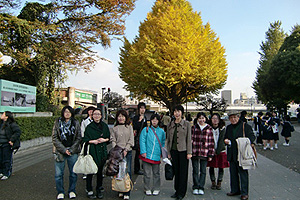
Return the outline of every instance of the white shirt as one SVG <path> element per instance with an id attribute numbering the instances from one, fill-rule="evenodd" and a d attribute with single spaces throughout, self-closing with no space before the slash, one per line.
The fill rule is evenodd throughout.
<path id="1" fill-rule="evenodd" d="M 84 133 L 86 128 L 93 120 L 89 117 L 87 118 L 86 119 L 82 121 L 81 126 L 81 133 L 82 137 L 84 137 Z"/>

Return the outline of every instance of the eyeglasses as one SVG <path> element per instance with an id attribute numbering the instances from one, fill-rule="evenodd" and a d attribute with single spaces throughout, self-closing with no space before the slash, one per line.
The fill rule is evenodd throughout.
<path id="1" fill-rule="evenodd" d="M 92 114 L 96 116 L 101 116 L 101 114 L 97 113 Z"/>

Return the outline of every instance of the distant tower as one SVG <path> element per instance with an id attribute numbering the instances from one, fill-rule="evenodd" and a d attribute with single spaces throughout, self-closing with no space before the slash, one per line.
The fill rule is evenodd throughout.
<path id="1" fill-rule="evenodd" d="M 231 90 L 224 90 L 222 91 L 221 92 L 221 98 L 224 98 L 228 105 L 231 105 L 232 103 L 232 97 Z"/>

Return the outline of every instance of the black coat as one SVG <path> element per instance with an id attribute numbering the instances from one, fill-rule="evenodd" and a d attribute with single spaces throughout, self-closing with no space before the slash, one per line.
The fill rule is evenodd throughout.
<path id="1" fill-rule="evenodd" d="M 227 148 L 227 160 L 233 162 L 231 161 L 237 162 L 238 152 L 237 144 L 236 139 L 240 137 L 243 137 L 243 122 L 241 121 L 240 120 L 237 124 L 237 133 L 235 138 L 233 135 L 233 131 L 235 126 L 231 124 L 227 126 L 225 135 L 224 140 L 227 139 L 228 139 L 231 141 L 231 145 L 228 145 Z M 245 136 L 246 138 L 247 136 L 250 140 L 252 144 L 253 143 L 255 139 L 255 137 L 252 129 L 251 126 L 246 123 L 244 124 Z"/>
<path id="2" fill-rule="evenodd" d="M 21 131 L 19 127 L 16 122 L 11 122 L 13 123 L 7 123 L 3 126 L 5 126 L 5 132 L 6 136 L 10 142 L 11 141 L 13 144 L 12 149 L 18 149 L 20 146 L 20 139 Z"/>

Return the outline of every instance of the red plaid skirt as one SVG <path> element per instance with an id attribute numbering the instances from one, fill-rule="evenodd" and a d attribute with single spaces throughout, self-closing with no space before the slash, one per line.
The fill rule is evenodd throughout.
<path id="1" fill-rule="evenodd" d="M 222 168 L 228 168 L 229 166 L 229 162 L 227 160 L 227 154 L 225 152 L 221 152 L 219 155 L 215 155 L 212 160 L 213 161 L 208 161 L 207 166 L 207 167 Z"/>

